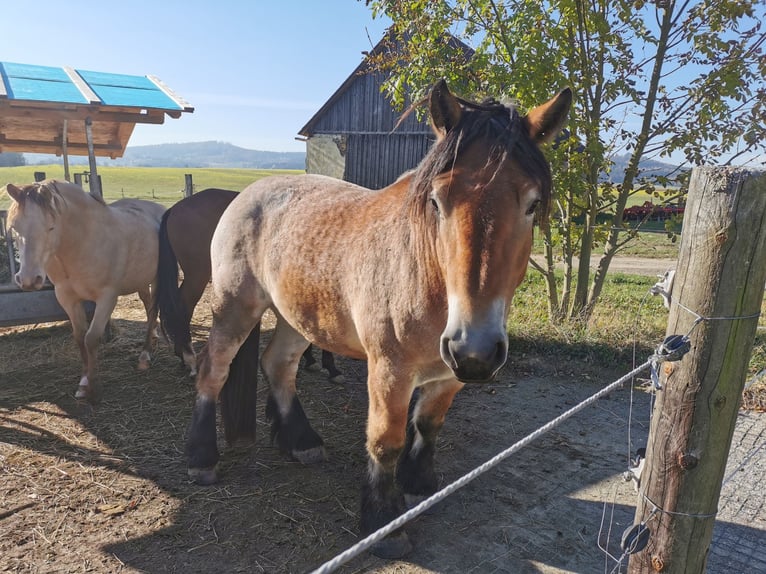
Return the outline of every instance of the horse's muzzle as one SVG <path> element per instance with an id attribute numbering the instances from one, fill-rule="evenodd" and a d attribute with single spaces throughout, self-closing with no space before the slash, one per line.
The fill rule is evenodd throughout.
<path id="1" fill-rule="evenodd" d="M 45 279 L 46 278 L 40 275 L 37 275 L 31 278 L 22 278 L 21 273 L 17 273 L 14 277 L 15 282 L 22 290 L 27 291 L 31 291 L 40 290 L 44 283 Z"/>
<path id="2" fill-rule="evenodd" d="M 458 380 L 465 383 L 481 383 L 491 381 L 507 359 L 508 347 L 507 336 L 494 341 L 483 341 L 478 344 L 463 340 L 459 341 L 453 340 L 447 337 L 442 337 L 440 350 L 442 359 L 453 372 Z"/>

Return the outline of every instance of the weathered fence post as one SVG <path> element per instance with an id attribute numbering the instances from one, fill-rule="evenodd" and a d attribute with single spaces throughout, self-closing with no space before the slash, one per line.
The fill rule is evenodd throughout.
<path id="1" fill-rule="evenodd" d="M 194 191 L 193 184 L 193 179 L 192 174 L 185 174 L 185 182 L 184 197 L 191 197 Z"/>
<path id="2" fill-rule="evenodd" d="M 649 433 L 646 464 L 641 477 L 641 485 L 635 523 L 645 522 L 651 533 L 646 549 L 631 556 L 629 570 L 631 574 L 651 572 L 701 573 L 705 571 L 719 497 L 755 334 L 766 282 L 766 174 L 750 172 L 740 168 L 694 168 L 691 178 L 668 323 L 667 335 L 690 333 L 691 350 L 681 361 L 664 363 Z M 693 326 L 698 316 L 709 318 Z"/>

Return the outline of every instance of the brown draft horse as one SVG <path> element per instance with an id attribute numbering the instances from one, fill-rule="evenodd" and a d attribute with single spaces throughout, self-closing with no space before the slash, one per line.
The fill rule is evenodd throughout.
<path id="1" fill-rule="evenodd" d="M 159 253 L 156 288 L 156 302 L 164 333 L 174 346 L 174 352 L 190 370 L 192 375 L 196 375 L 196 357 L 191 344 L 190 325 L 193 313 L 211 277 L 210 244 L 214 231 L 223 212 L 237 195 L 236 191 L 213 188 L 209 188 L 180 200 L 164 213 L 159 229 Z M 336 367 L 333 354 L 322 350 L 322 367 L 327 369 L 331 382 L 342 382 L 344 377 Z M 305 368 L 312 368 L 316 363 L 309 346 L 304 354 Z M 179 287 L 179 264 L 183 274 L 183 280 Z M 258 348 L 242 352 L 258 352 Z"/>
<path id="2" fill-rule="evenodd" d="M 74 337 L 82 356 L 83 370 L 76 396 L 96 403 L 100 399 L 101 387 L 97 377 L 98 344 L 119 296 L 137 292 L 145 307 L 147 315 L 147 332 L 143 350 L 139 358 L 139 370 L 149 368 L 157 316 L 150 286 L 155 280 L 158 256 L 158 230 L 165 208 L 157 203 L 134 199 L 125 199 L 106 205 L 100 196 L 84 192 L 81 187 L 64 181 L 49 180 L 19 187 L 8 183 L 6 190 L 13 201 L 9 214 L 9 226 L 19 239 L 20 269 L 14 280 L 24 290 L 40 289 L 48 276 L 54 285 L 56 298 L 70 319 Z M 96 303 L 93 317 L 89 326 L 83 304 L 86 300 Z"/>
<path id="3" fill-rule="evenodd" d="M 310 341 L 338 353 L 368 361 L 369 410 L 367 424 L 368 475 L 362 488 L 361 531 L 367 535 L 404 512 L 406 494 L 420 499 L 437 491 L 437 476 L 434 469 L 435 440 L 454 397 L 464 384 L 490 381 L 507 359 L 508 343 L 506 324 L 515 290 L 524 277 L 531 249 L 535 214 L 547 214 L 551 190 L 551 170 L 537 144 L 553 139 L 565 122 L 572 99 L 568 89 L 522 118 L 515 109 L 490 101 L 479 104 L 454 97 L 443 80 L 434 86 L 429 101 L 431 119 L 437 140 L 418 167 L 387 188 L 374 192 L 339 180 L 312 175 L 265 178 L 247 187 L 226 210 L 213 238 L 213 322 L 207 346 L 201 356 L 195 405 L 187 439 L 188 474 L 199 483 L 215 482 L 218 457 L 214 406 L 223 389 L 222 403 L 230 402 L 228 387 L 253 386 L 253 375 L 237 383 L 229 367 L 238 349 L 268 307 L 278 316 L 275 333 L 260 362 L 269 386 L 267 408 L 279 446 L 301 462 L 323 459 L 323 441 L 312 429 L 296 395 L 295 379 L 300 356 Z M 401 556 L 412 547 L 401 529 L 377 544 L 371 551 L 385 557 Z M 415 388 L 420 391 L 408 426 L 408 407 Z M 251 429 L 237 427 L 229 436 L 247 436 Z M 229 407 L 252 411 L 254 405 L 241 402 Z"/>

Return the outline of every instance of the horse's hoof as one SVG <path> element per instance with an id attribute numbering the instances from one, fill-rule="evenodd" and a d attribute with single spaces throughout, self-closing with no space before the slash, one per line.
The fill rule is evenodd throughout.
<path id="1" fill-rule="evenodd" d="M 419 504 L 428 497 L 421 495 L 407 494 L 405 492 L 404 497 L 406 508 L 409 510 L 413 508 Z"/>
<path id="2" fill-rule="evenodd" d="M 340 384 L 345 382 L 345 378 L 343 374 L 339 374 L 337 375 L 328 377 L 328 379 L 331 383 Z"/>
<path id="3" fill-rule="evenodd" d="M 149 354 L 144 350 L 139 357 L 138 366 L 138 371 L 144 371 L 148 370 L 151 364 L 151 358 Z"/>
<path id="4" fill-rule="evenodd" d="M 380 558 L 389 559 L 397 559 L 401 558 L 412 551 L 412 545 L 409 540 L 407 533 L 403 531 L 399 531 L 392 534 L 380 541 L 372 545 L 369 550 L 371 553 Z"/>
<path id="5" fill-rule="evenodd" d="M 218 481 L 216 467 L 206 468 L 195 468 L 189 467 L 187 472 L 191 480 L 196 484 L 204 486 L 212 485 Z"/>
<path id="6" fill-rule="evenodd" d="M 303 369 L 307 371 L 317 372 L 321 370 L 321 368 L 319 364 L 315 362 L 307 365 Z"/>
<path id="7" fill-rule="evenodd" d="M 291 454 L 294 459 L 303 464 L 313 464 L 325 461 L 327 460 L 327 454 L 324 445 L 301 451 L 293 450 Z"/>

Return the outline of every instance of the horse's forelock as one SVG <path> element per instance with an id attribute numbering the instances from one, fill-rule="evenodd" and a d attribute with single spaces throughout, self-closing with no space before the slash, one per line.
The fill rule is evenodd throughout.
<path id="1" fill-rule="evenodd" d="M 440 174 L 450 170 L 457 160 L 459 155 L 472 142 L 478 138 L 484 138 L 489 145 L 488 164 L 495 163 L 499 166 L 507 157 L 515 158 L 518 164 L 528 176 L 536 180 L 541 189 L 541 213 L 547 214 L 549 210 L 552 182 L 549 164 L 535 142 L 529 136 L 524 128 L 522 120 L 515 106 L 507 106 L 491 99 L 476 103 L 460 99 L 464 112 L 458 125 L 440 140 L 436 141 L 416 170 L 410 193 L 410 199 L 416 211 L 422 212 L 428 204 L 432 180 Z"/>
<path id="2" fill-rule="evenodd" d="M 19 215 L 25 204 L 32 203 L 55 218 L 60 212 L 63 199 L 55 184 L 46 182 L 39 182 L 23 188 L 22 200 L 18 202 L 13 202 L 9 211 L 9 220 L 11 220 Z M 49 193 L 42 193 L 43 189 Z"/>

